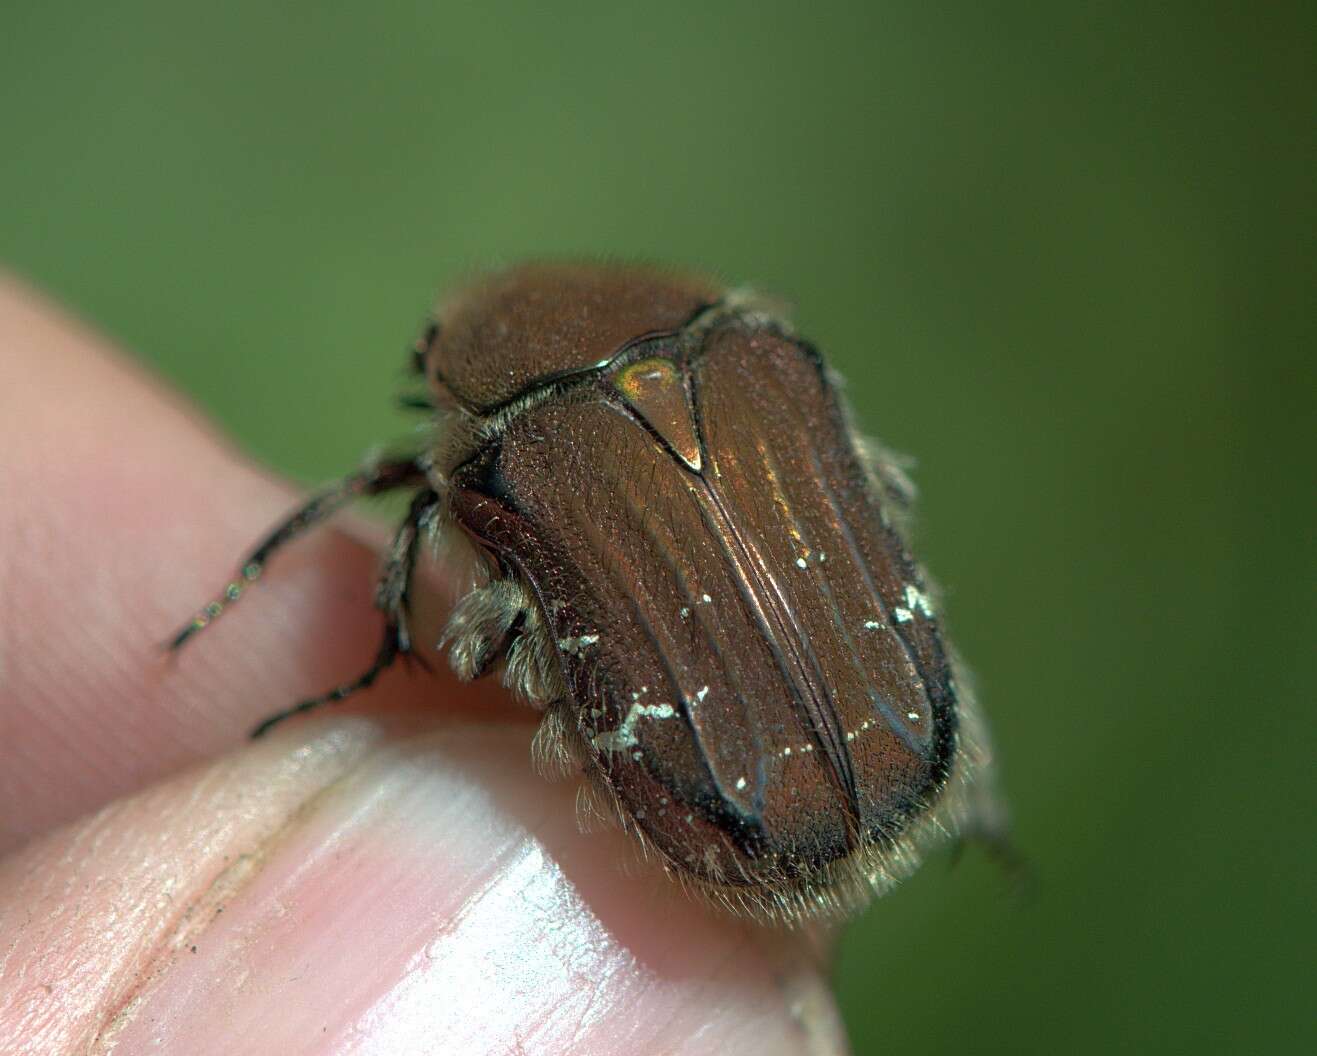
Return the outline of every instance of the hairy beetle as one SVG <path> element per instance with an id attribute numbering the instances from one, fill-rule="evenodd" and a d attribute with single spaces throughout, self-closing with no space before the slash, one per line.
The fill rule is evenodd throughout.
<path id="1" fill-rule="evenodd" d="M 235 581 L 175 638 L 180 646 L 257 577 L 274 549 L 358 496 L 406 488 L 415 494 L 385 564 L 378 593 L 386 631 L 374 665 L 357 680 L 270 718 L 258 730 L 367 686 L 390 662 L 416 648 L 406 629 L 408 590 L 419 544 L 430 531 L 460 532 L 483 563 L 486 578 L 454 609 L 441 645 L 464 680 L 501 666 L 506 683 L 544 712 L 536 752 L 548 768 L 584 770 L 597 802 L 692 888 L 740 912 L 786 922 L 853 909 L 911 871 L 929 840 L 981 823 L 990 811 L 985 732 L 950 655 L 924 578 L 908 552 L 901 529 L 912 491 L 895 458 L 853 434 L 843 401 L 817 350 L 797 336 L 770 302 L 699 279 L 638 267 L 547 264 L 517 267 L 474 284 L 440 311 L 414 350 L 436 424 L 433 442 L 414 457 L 376 464 L 315 497 L 255 549 Z"/>

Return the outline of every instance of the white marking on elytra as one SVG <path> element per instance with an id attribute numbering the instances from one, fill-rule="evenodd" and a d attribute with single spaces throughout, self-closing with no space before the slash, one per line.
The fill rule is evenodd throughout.
<path id="1" fill-rule="evenodd" d="M 934 614 L 929 597 L 912 584 L 907 584 L 904 589 L 904 593 L 908 609 L 910 612 L 918 611 L 928 618 L 932 618 Z"/>
<path id="2" fill-rule="evenodd" d="M 709 691 L 709 687 L 705 685 L 696 693 L 694 699 L 688 701 L 688 706 L 693 708 L 699 704 L 702 704 L 708 695 Z"/>
<path id="3" fill-rule="evenodd" d="M 707 593 L 703 593 L 701 596 L 701 600 L 704 604 L 708 604 L 712 602 L 711 596 Z"/>
<path id="4" fill-rule="evenodd" d="M 866 719 L 855 730 L 849 731 L 845 734 L 846 740 L 850 742 L 854 741 L 859 734 L 867 730 L 874 724 L 872 720 Z"/>
<path id="5" fill-rule="evenodd" d="M 747 786 L 748 783 L 746 777 L 739 777 L 736 783 L 737 790 L 744 790 Z"/>
<path id="6" fill-rule="evenodd" d="M 864 621 L 864 629 L 869 630 L 879 630 L 883 629 L 883 624 L 880 622 L 872 619 Z"/>
<path id="7" fill-rule="evenodd" d="M 691 611 L 689 607 L 682 606 L 679 611 L 680 618 L 684 621 L 689 618 Z"/>
<path id="8" fill-rule="evenodd" d="M 802 569 L 807 569 L 807 560 L 803 557 L 797 557 L 796 562 L 797 566 Z"/>
<path id="9" fill-rule="evenodd" d="M 608 751 L 622 751 L 636 746 L 638 742 L 635 732 L 635 726 L 640 718 L 668 719 L 676 716 L 676 710 L 671 704 L 665 703 L 650 705 L 633 703 L 621 725 L 614 730 L 596 734 L 591 741 L 597 749 Z M 638 752 L 633 754 L 633 758 L 640 756 Z"/>
<path id="10" fill-rule="evenodd" d="M 570 655 L 579 655 L 587 648 L 596 644 L 600 636 L 596 633 L 557 639 L 557 647 Z"/>
<path id="11" fill-rule="evenodd" d="M 796 753 L 804 754 L 814 752 L 814 745 L 811 743 L 806 743 L 795 747 L 789 746 L 783 747 L 778 753 L 779 757 L 789 757 Z"/>
<path id="12" fill-rule="evenodd" d="M 911 611 L 903 607 L 896 607 L 893 611 L 894 618 L 899 623 L 909 622 L 913 619 L 913 615 Z"/>
<path id="13" fill-rule="evenodd" d="M 911 721 L 917 722 L 919 719 L 919 712 L 911 711 L 907 713 L 907 718 Z"/>

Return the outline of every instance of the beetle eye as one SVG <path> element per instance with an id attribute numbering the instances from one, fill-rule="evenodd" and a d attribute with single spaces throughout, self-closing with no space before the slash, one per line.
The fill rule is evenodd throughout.
<path id="1" fill-rule="evenodd" d="M 426 359 L 438 336 L 440 328 L 438 322 L 431 320 L 413 346 L 413 370 L 418 375 L 424 375 Z"/>

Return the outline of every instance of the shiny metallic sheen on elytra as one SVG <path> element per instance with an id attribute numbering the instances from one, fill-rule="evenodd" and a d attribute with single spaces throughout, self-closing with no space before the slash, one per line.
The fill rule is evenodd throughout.
<path id="1" fill-rule="evenodd" d="M 271 553 L 359 496 L 409 489 L 413 500 L 388 555 L 376 594 L 386 630 L 374 663 L 356 679 L 268 718 L 254 733 L 367 687 L 397 658 L 429 647 L 413 640 L 406 620 L 419 543 L 438 534 L 466 552 L 476 585 L 455 606 L 440 644 L 461 679 L 501 670 L 503 682 L 543 712 L 535 751 L 541 770 L 585 774 L 583 807 L 617 821 L 690 890 L 736 912 L 785 923 L 851 911 L 911 872 L 929 843 L 966 830 L 998 828 L 984 727 L 944 641 L 931 590 L 901 536 L 913 490 L 893 455 L 855 435 L 836 386 L 816 349 L 798 337 L 773 304 L 747 292 L 652 268 L 542 263 L 496 273 L 466 289 L 441 308 L 414 351 L 430 395 L 407 401 L 434 414 L 433 437 L 419 453 L 373 464 L 310 499 L 252 551 L 235 579 L 174 638 L 175 649 L 209 624 L 259 578 Z"/>
<path id="2" fill-rule="evenodd" d="M 503 575 L 523 581 L 556 643 L 563 698 L 539 702 L 556 713 L 552 725 L 625 824 L 673 868 L 737 907 L 787 918 L 855 905 L 855 886 L 881 888 L 908 868 L 882 857 L 914 856 L 916 828 L 935 815 L 958 769 L 979 761 L 963 748 L 955 680 L 927 588 L 883 504 L 900 486 L 883 478 L 883 459 L 861 452 L 818 352 L 747 298 L 653 271 L 549 266 L 505 272 L 445 316 L 425 360 L 437 400 L 488 423 L 457 463 L 440 468 L 454 522 L 495 559 Z M 966 811 L 961 793 L 937 824 L 954 829 Z"/>

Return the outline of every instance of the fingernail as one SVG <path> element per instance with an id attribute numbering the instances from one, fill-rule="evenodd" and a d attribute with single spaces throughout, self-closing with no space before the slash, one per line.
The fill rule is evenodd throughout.
<path id="1" fill-rule="evenodd" d="M 236 1045 L 270 1053 L 592 1053 L 844 1053 L 831 998 L 793 940 L 715 915 L 688 900 L 658 871 L 632 865 L 631 847 L 616 831 L 581 835 L 576 825 L 574 783 L 546 784 L 529 767 L 529 731 L 519 726 L 443 728 L 405 739 L 377 741 L 333 784 L 304 801 L 231 888 L 221 885 L 193 901 L 190 916 L 203 924 L 172 945 L 170 958 L 130 1001 L 103 1039 L 119 1054 L 154 1052 L 231 1053 Z"/>
<path id="2" fill-rule="evenodd" d="M 309 801 L 358 764 L 381 734 L 369 721 L 348 721 L 324 728 L 291 748 L 284 742 L 259 745 L 115 803 L 86 819 L 54 831 L 0 862 L 0 1037 L 25 1039 L 21 1052 L 86 1052 L 99 1036 L 109 1036 L 130 1013 L 141 993 L 204 926 L 209 908 L 256 870 L 261 854 Z"/>

